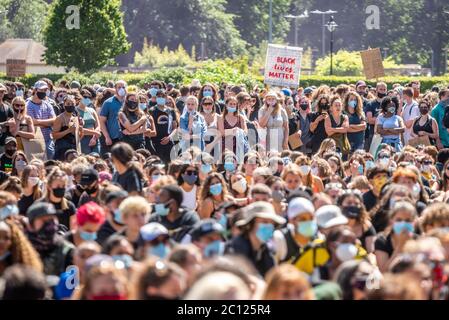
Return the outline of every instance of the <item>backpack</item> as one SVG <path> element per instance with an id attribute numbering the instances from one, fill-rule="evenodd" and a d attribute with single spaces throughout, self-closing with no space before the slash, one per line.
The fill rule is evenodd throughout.
<path id="1" fill-rule="evenodd" d="M 444 127 L 449 128 L 449 105 L 447 105 L 444 110 L 444 115 L 442 121 Z"/>

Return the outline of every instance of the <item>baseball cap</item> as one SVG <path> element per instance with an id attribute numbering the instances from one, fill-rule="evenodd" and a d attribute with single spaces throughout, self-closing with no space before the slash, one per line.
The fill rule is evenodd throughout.
<path id="1" fill-rule="evenodd" d="M 309 87 L 307 87 L 303 90 L 303 94 L 311 94 L 313 92 L 313 88 Z"/>
<path id="2" fill-rule="evenodd" d="M 223 234 L 224 230 L 223 226 L 216 221 L 215 219 L 205 219 L 200 221 L 194 225 L 191 232 L 190 231 L 191 239 L 193 240 L 197 240 L 206 235 L 212 233 L 218 233 Z"/>
<path id="3" fill-rule="evenodd" d="M 5 145 L 10 144 L 8 143 L 14 142 L 17 146 L 17 140 L 13 137 L 10 136 L 6 138 L 5 141 Z"/>
<path id="4" fill-rule="evenodd" d="M 366 87 L 367 86 L 365 81 L 361 80 L 359 80 L 358 82 L 357 80 L 356 87 L 356 88 L 360 86 L 362 86 Z"/>
<path id="5" fill-rule="evenodd" d="M 339 207 L 335 205 L 326 205 L 319 208 L 315 213 L 316 218 L 318 226 L 325 229 L 328 228 L 339 225 L 344 225 L 348 223 L 348 219 L 343 215 Z"/>
<path id="6" fill-rule="evenodd" d="M 31 223 L 35 219 L 39 217 L 51 215 L 56 215 L 57 213 L 55 208 L 53 204 L 45 202 L 37 202 L 39 203 L 35 203 L 28 208 L 27 212 L 27 216 Z"/>
<path id="7" fill-rule="evenodd" d="M 258 218 L 270 219 L 274 222 L 278 224 L 283 224 L 287 221 L 284 218 L 276 214 L 275 210 L 272 204 L 267 202 L 262 201 L 258 201 L 251 204 L 244 209 L 244 213 L 245 217 L 244 219 L 236 222 L 236 226 L 240 227 L 247 224 L 253 220 L 253 219 Z"/>
<path id="8" fill-rule="evenodd" d="M 305 213 L 309 213 L 313 214 L 315 211 L 315 209 L 311 201 L 307 199 L 301 197 L 297 197 L 292 200 L 288 205 L 287 214 L 289 219 L 292 219 L 301 214 Z"/>
<path id="9" fill-rule="evenodd" d="M 127 197 L 128 197 L 128 192 L 127 192 L 124 190 L 117 190 L 119 191 L 115 191 L 108 193 L 106 197 L 105 202 L 107 204 L 116 199 L 123 199 Z"/>
<path id="10" fill-rule="evenodd" d="M 38 81 L 34 84 L 34 88 L 37 89 L 48 89 L 48 84 L 44 81 L 40 80 Z"/>
<path id="11" fill-rule="evenodd" d="M 155 222 L 152 222 L 145 225 L 140 228 L 140 232 L 141 238 L 145 241 L 152 241 L 162 235 L 164 235 L 168 236 L 169 234 L 168 229 L 159 223 Z"/>
<path id="12" fill-rule="evenodd" d="M 98 181 L 99 177 L 98 171 L 92 168 L 88 168 L 82 172 L 80 183 L 80 185 L 89 185 L 96 181 Z"/>
<path id="13" fill-rule="evenodd" d="M 290 97 L 292 93 L 290 89 L 286 88 L 284 88 L 280 91 L 282 91 L 284 95 L 289 97 L 289 95 Z"/>
<path id="14" fill-rule="evenodd" d="M 81 88 L 81 84 L 77 81 L 72 81 L 70 84 L 70 88 L 73 89 L 77 89 Z"/>

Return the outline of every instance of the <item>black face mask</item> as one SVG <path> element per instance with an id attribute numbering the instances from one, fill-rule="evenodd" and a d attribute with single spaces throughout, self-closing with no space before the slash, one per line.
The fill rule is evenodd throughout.
<path id="1" fill-rule="evenodd" d="M 75 106 L 71 106 L 73 105 L 69 106 L 64 106 L 65 111 L 68 113 L 73 113 L 75 110 Z"/>
<path id="2" fill-rule="evenodd" d="M 134 101 L 128 101 L 127 104 L 128 108 L 133 111 L 137 109 L 138 105 L 138 103 Z"/>
<path id="3" fill-rule="evenodd" d="M 66 189 L 64 188 L 56 188 L 51 191 L 53 191 L 53 195 L 57 198 L 63 198 L 65 194 Z"/>
<path id="4" fill-rule="evenodd" d="M 420 108 L 420 113 L 423 115 L 427 115 L 429 113 L 429 109 L 425 108 L 424 110 L 424 108 Z"/>
<path id="5" fill-rule="evenodd" d="M 324 104 L 320 104 L 319 106 L 321 110 L 326 111 L 329 109 L 329 105 L 326 103 Z"/>
<path id="6" fill-rule="evenodd" d="M 36 94 L 39 99 L 42 100 L 46 98 L 46 92 L 37 92 Z"/>
<path id="7" fill-rule="evenodd" d="M 12 149 L 6 149 L 5 151 L 6 155 L 10 156 L 11 157 L 14 155 L 17 150 L 16 148 Z"/>
<path id="8" fill-rule="evenodd" d="M 86 192 L 90 195 L 91 195 L 97 191 L 98 189 L 98 187 L 97 186 L 93 186 L 95 187 L 85 189 Z"/>
<path id="9" fill-rule="evenodd" d="M 356 219 L 360 216 L 361 210 L 361 208 L 357 206 L 344 206 L 346 207 L 342 207 L 342 213 L 348 218 Z"/>
<path id="10" fill-rule="evenodd" d="M 300 108 L 304 111 L 307 110 L 308 106 L 308 104 L 300 104 Z"/>
<path id="11" fill-rule="evenodd" d="M 55 236 L 58 230 L 58 224 L 52 220 L 48 220 L 37 232 L 28 232 L 28 237 L 34 248 L 39 252 L 44 252 L 50 250 L 54 247 L 55 241 Z"/>
<path id="12" fill-rule="evenodd" d="M 382 99 L 383 98 L 388 95 L 386 93 L 382 93 L 378 92 L 377 93 L 378 98 Z"/>

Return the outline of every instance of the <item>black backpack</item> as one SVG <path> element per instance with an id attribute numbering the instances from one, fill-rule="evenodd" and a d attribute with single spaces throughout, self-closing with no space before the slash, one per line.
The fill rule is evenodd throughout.
<path id="1" fill-rule="evenodd" d="M 447 128 L 449 128 L 449 105 L 446 105 L 444 110 L 444 114 L 442 122 L 443 122 L 443 126 Z"/>

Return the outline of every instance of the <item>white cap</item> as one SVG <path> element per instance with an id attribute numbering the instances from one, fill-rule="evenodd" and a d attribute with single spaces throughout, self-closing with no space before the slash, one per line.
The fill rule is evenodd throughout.
<path id="1" fill-rule="evenodd" d="M 168 230 L 162 225 L 158 223 L 154 222 L 145 225 L 140 228 L 140 234 L 143 240 L 146 241 L 151 241 L 155 239 L 161 235 L 168 235 Z"/>
<path id="2" fill-rule="evenodd" d="M 34 86 L 35 89 L 48 89 L 48 84 L 44 81 L 40 80 L 36 82 Z"/>
<path id="3" fill-rule="evenodd" d="M 288 205 L 287 214 L 289 219 L 292 219 L 301 214 L 306 213 L 314 214 L 315 210 L 314 206 L 311 201 L 305 198 L 299 197 L 298 197 L 291 200 Z"/>
<path id="4" fill-rule="evenodd" d="M 339 207 L 335 205 L 326 205 L 319 208 L 315 213 L 316 218 L 318 226 L 325 229 L 328 228 L 339 225 L 344 225 L 348 223 L 348 219 L 343 215 Z"/>

